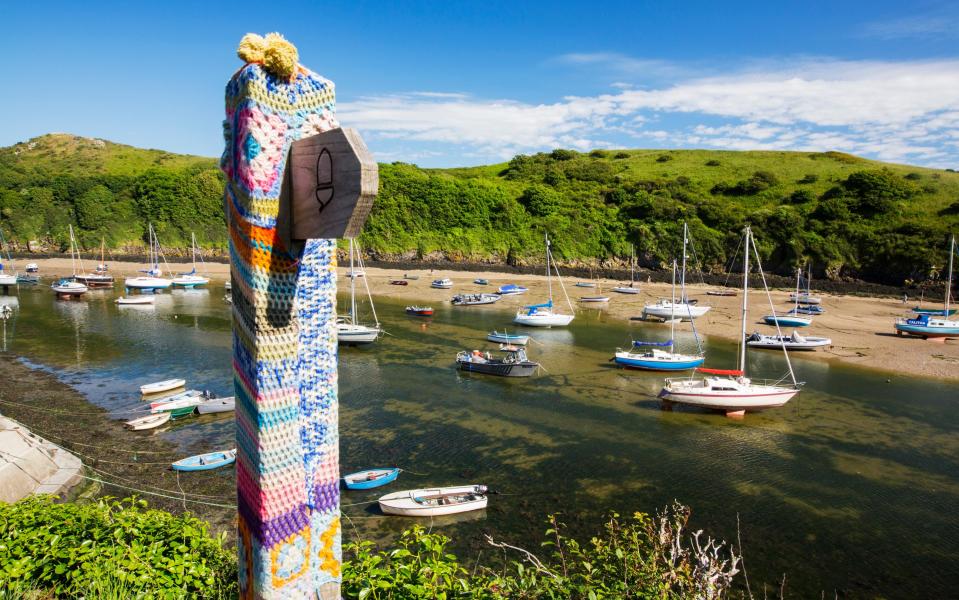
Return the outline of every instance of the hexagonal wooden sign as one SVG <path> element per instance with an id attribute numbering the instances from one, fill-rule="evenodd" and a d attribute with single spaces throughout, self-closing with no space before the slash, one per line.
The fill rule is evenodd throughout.
<path id="1" fill-rule="evenodd" d="M 378 171 L 377 164 L 357 131 L 350 128 L 339 128 L 295 141 L 291 145 L 277 225 L 285 239 L 294 243 L 309 239 L 332 238 L 353 238 L 359 234 L 371 209 L 378 190 Z"/>

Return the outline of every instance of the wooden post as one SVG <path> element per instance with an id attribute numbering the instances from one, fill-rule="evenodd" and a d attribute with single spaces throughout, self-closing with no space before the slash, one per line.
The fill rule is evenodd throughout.
<path id="1" fill-rule="evenodd" d="M 239 580 L 241 598 L 285 599 L 340 598 L 341 544 L 339 502 L 336 306 L 336 238 L 359 233 L 376 193 L 376 166 L 356 132 L 339 129 L 334 114 L 334 84 L 297 64 L 295 48 L 275 33 L 265 38 L 247 35 L 241 43 L 239 55 L 248 63 L 230 79 L 226 91 L 225 151 L 220 165 L 227 177 L 225 204 L 230 232 L 236 410 Z"/>

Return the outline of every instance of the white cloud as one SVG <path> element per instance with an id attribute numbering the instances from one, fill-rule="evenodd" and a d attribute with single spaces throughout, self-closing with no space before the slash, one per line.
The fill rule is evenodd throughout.
<path id="1" fill-rule="evenodd" d="M 414 93 L 362 98 L 339 105 L 340 120 L 382 137 L 464 147 L 486 155 L 506 158 L 509 153 L 571 147 L 580 149 L 629 145 L 631 140 L 653 139 L 675 144 L 716 147 L 826 150 L 833 149 L 859 153 L 887 160 L 916 161 L 935 166 L 955 166 L 959 155 L 959 60 L 915 61 L 839 61 L 823 59 L 805 59 L 788 62 L 752 64 L 750 70 L 688 79 L 654 89 L 628 89 L 587 97 L 567 97 L 552 103 L 532 104 L 509 100 L 487 100 L 459 94 Z M 580 61 L 598 60 L 595 55 L 565 55 Z M 646 122 L 657 122 L 657 131 L 643 129 Z M 715 123 L 689 125 L 690 119 Z"/>

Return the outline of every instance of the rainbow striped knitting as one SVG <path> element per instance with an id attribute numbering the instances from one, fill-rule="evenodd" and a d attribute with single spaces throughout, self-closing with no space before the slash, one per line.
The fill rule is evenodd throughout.
<path id="1" fill-rule="evenodd" d="M 248 63 L 232 76 L 226 88 L 225 150 L 220 165 L 227 177 L 225 207 L 229 221 L 233 310 L 239 536 L 238 546 L 241 598 L 339 598 L 341 556 L 339 522 L 335 240 L 310 240 L 299 256 L 283 247 L 276 230 L 279 195 L 290 144 L 297 139 L 337 127 L 333 83 L 297 64 L 296 49 L 273 33 L 265 38 L 247 35 L 241 43 L 239 55 Z"/>

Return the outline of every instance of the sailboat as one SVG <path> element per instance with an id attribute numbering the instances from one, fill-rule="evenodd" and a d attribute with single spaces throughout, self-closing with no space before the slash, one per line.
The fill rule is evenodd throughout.
<path id="1" fill-rule="evenodd" d="M 105 245 L 104 240 L 101 240 L 101 260 L 94 273 L 86 273 L 80 258 L 79 249 L 77 249 L 77 259 L 82 273 L 73 275 L 74 280 L 87 285 L 90 289 L 99 288 L 112 288 L 114 285 L 114 278 L 107 273 L 107 267 L 104 261 Z"/>
<path id="2" fill-rule="evenodd" d="M 644 306 L 642 318 L 653 317 L 665 320 L 679 318 L 683 320 L 690 320 L 703 316 L 710 310 L 711 306 L 700 306 L 687 298 L 685 285 L 687 256 L 687 246 L 689 241 L 688 226 L 684 221 L 683 226 L 683 253 L 681 283 L 681 297 L 678 303 L 673 300 L 661 299 L 655 304 Z"/>
<path id="3" fill-rule="evenodd" d="M 375 342 L 381 333 L 381 328 L 376 316 L 375 310 L 366 277 L 362 278 L 366 289 L 374 319 L 375 325 L 371 326 L 364 325 L 357 322 L 356 283 L 356 277 L 350 277 L 350 315 L 337 318 L 337 325 L 338 343 L 346 345 L 368 344 Z M 362 271 L 362 259 L 359 253 L 358 244 L 352 239 L 349 240 L 350 264 L 349 274 L 355 273 L 354 262 L 354 256 Z"/>
<path id="4" fill-rule="evenodd" d="M 758 254 L 752 240 L 751 228 L 747 226 L 745 232 L 743 279 L 742 327 L 737 369 L 696 369 L 705 377 L 667 378 L 659 396 L 665 403 L 678 403 L 725 411 L 727 416 L 742 416 L 747 411 L 754 411 L 782 406 L 799 393 L 800 385 L 796 380 L 785 345 L 783 351 L 789 371 L 788 378 L 792 383 L 786 382 L 786 376 L 777 381 L 765 381 L 753 380 L 747 377 L 746 346 L 746 322 L 748 311 L 748 280 L 750 247 L 755 253 L 758 270 L 765 283 Z M 777 332 L 781 339 L 785 338 L 777 324 Z"/>
<path id="5" fill-rule="evenodd" d="M 700 348 L 696 355 L 678 353 L 673 350 L 675 342 L 675 325 L 677 318 L 669 319 L 671 325 L 670 330 L 670 339 L 665 342 L 633 341 L 631 350 L 617 350 L 613 359 L 616 363 L 625 367 L 648 370 L 676 371 L 694 368 L 703 364 L 705 357 L 697 334 L 696 341 Z M 675 302 L 676 276 L 677 264 L 674 259 L 672 266 L 672 298 Z M 695 325 L 693 331 L 695 336 Z"/>
<path id="6" fill-rule="evenodd" d="M 160 253 L 159 244 L 154 230 L 151 223 L 148 227 L 149 237 L 149 245 L 148 258 L 151 268 L 146 270 L 140 270 L 146 275 L 126 278 L 124 284 L 126 288 L 157 291 L 156 290 L 169 288 L 172 284 L 171 280 L 162 277 L 163 273 L 159 266 Z"/>
<path id="7" fill-rule="evenodd" d="M 195 238 L 195 234 L 191 231 L 191 248 L 193 263 L 193 267 L 191 271 L 187 273 L 183 273 L 179 274 L 172 279 L 172 284 L 177 287 L 192 288 L 204 285 L 210 282 L 207 277 L 197 274 L 197 264 L 196 260 L 197 254 L 197 248 Z"/>
<path id="8" fill-rule="evenodd" d="M 895 321 L 895 330 L 898 335 L 908 334 L 925 338 L 959 338 L 959 321 L 949 319 L 948 316 L 952 314 L 950 306 L 953 274 L 953 260 L 957 252 L 955 236 L 951 236 L 949 246 L 949 256 L 948 279 L 945 294 L 943 309 L 939 316 L 928 313 L 921 313 L 915 318 L 900 318 Z"/>
<path id="9" fill-rule="evenodd" d="M 821 297 L 812 295 L 811 290 L 811 263 L 807 264 L 808 270 L 808 275 L 806 281 L 806 289 L 801 291 L 798 286 L 796 292 L 790 296 L 790 300 L 793 300 L 802 305 L 819 305 L 822 301 Z"/>
<path id="10" fill-rule="evenodd" d="M 75 280 L 77 273 L 77 264 L 79 261 L 79 252 L 71 224 L 69 227 L 72 273 L 71 278 L 62 278 L 50 286 L 51 288 L 59 297 L 79 297 L 88 291 L 88 287 L 83 283 Z"/>
<path id="11" fill-rule="evenodd" d="M 625 294 L 631 294 L 635 295 L 640 293 L 640 289 L 634 285 L 634 275 L 635 255 L 634 246 L 631 244 L 630 271 L 630 281 L 628 286 L 620 286 L 612 288 L 613 293 L 614 292 Z"/>
<path id="12" fill-rule="evenodd" d="M 796 284 L 796 292 L 790 296 L 794 303 L 794 308 L 788 313 L 784 315 L 768 315 L 764 317 L 764 323 L 771 325 L 776 325 L 788 327 L 804 327 L 812 324 L 812 319 L 801 315 L 799 311 L 800 307 L 800 282 L 802 274 L 802 269 L 797 267 Z"/>
<path id="13" fill-rule="evenodd" d="M 2 263 L 0 263 L 0 286 L 8 286 L 17 285 L 18 281 L 18 277 L 16 271 L 11 272 L 5 271 Z M 12 264 L 12 258 L 11 258 L 1 231 L 0 232 L 0 245 L 2 245 L 7 253 L 7 262 Z"/>
<path id="14" fill-rule="evenodd" d="M 520 325 L 541 327 L 566 326 L 574 319 L 574 314 L 567 315 L 553 311 L 553 298 L 551 278 L 551 244 L 546 234 L 545 238 L 546 252 L 546 269 L 549 297 L 546 303 L 526 306 L 518 310 L 513 322 Z M 553 267 L 556 271 L 557 278 L 563 291 L 567 303 L 571 312 L 575 312 L 567 294 L 557 267 L 553 262 Z"/>

